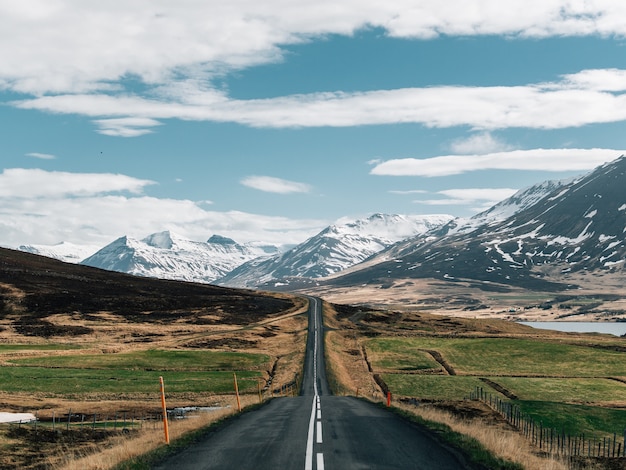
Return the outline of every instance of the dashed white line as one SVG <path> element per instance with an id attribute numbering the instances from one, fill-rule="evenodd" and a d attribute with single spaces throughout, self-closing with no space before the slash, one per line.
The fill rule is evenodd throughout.
<path id="1" fill-rule="evenodd" d="M 323 453 L 317 453 L 317 470 L 324 470 L 324 460 Z"/>
<path id="2" fill-rule="evenodd" d="M 312 470 L 313 466 L 313 438 L 315 418 L 315 407 L 316 403 L 314 399 L 313 401 L 311 415 L 309 425 L 307 443 L 305 461 L 305 470 Z"/>
<path id="3" fill-rule="evenodd" d="M 318 301 L 314 298 L 314 347 L 313 368 L 314 390 L 314 398 L 312 402 L 312 409 L 310 417 L 305 458 L 305 470 L 313 470 L 313 442 L 315 418 L 321 419 L 321 407 L 320 398 L 318 394 L 317 381 L 317 366 L 318 344 L 318 332 L 317 309 Z M 323 453 L 317 453 L 316 462 L 316 470 L 323 470 L 324 466 Z M 322 443 L 321 422 L 317 421 L 317 443 Z"/>
<path id="4" fill-rule="evenodd" d="M 319 445 L 320 444 L 323 442 L 322 437 L 322 425 L 321 421 L 317 421 L 316 441 Z"/>

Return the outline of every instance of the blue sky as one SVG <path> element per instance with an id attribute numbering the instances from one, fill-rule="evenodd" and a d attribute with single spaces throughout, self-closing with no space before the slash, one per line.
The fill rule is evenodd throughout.
<path id="1" fill-rule="evenodd" d="M 508 1 L 478 0 L 357 2 L 353 0 L 306 2 L 276 0 L 217 2 L 195 1 L 110 1 L 100 5 L 77 0 L 25 0 L 18 3 L 0 0 L 0 245 L 75 243 L 101 246 L 124 234 L 139 238 L 168 229 L 195 240 L 207 240 L 214 232 L 244 242 L 298 243 L 338 219 L 364 217 L 374 212 L 413 214 L 446 213 L 467 218 L 533 183 L 581 174 L 623 153 L 626 115 L 626 8 L 613 1 Z"/>

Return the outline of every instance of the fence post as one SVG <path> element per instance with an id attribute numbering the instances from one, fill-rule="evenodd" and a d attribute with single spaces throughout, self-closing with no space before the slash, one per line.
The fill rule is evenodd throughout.
<path id="1" fill-rule="evenodd" d="M 165 438 L 166 444 L 170 444 L 167 413 L 165 398 L 163 376 L 159 377 L 160 381 L 161 402 L 163 411 L 164 434 Z"/>
<path id="2" fill-rule="evenodd" d="M 241 412 L 241 405 L 240 400 L 238 387 L 237 378 L 235 373 L 233 373 L 234 379 L 234 385 L 236 396 L 238 411 Z"/>

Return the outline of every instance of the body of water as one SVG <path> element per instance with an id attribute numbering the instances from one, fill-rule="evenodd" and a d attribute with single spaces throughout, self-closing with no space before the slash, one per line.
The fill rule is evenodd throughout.
<path id="1" fill-rule="evenodd" d="M 567 332 L 590 333 L 600 333 L 611 334 L 617 336 L 622 336 L 626 334 L 626 322 L 559 322 L 520 322 L 519 323 L 539 329 L 547 329 Z"/>

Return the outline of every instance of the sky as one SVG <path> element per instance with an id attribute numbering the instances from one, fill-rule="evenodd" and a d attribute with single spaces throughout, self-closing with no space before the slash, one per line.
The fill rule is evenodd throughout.
<path id="1" fill-rule="evenodd" d="M 200 242 L 217 233 L 242 242 L 297 244 L 332 223 L 381 213 L 474 215 L 523 188 L 550 179 L 571 178 L 621 156 L 626 148 L 626 3 L 613 0 L 315 0 L 127 0 L 99 2 L 77 0 L 0 0 L 0 246 L 70 243 L 103 246 L 123 235 L 140 238 L 165 229 Z"/>

